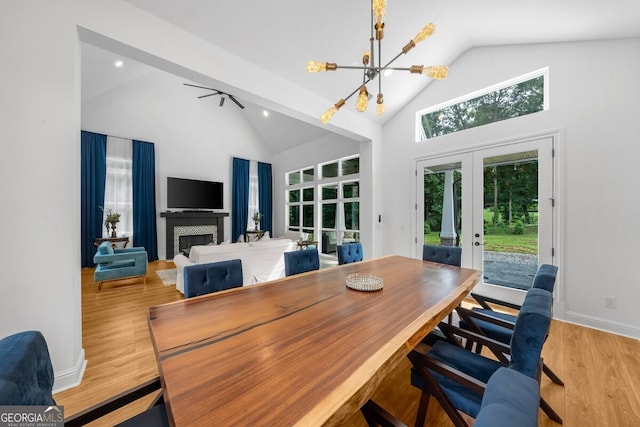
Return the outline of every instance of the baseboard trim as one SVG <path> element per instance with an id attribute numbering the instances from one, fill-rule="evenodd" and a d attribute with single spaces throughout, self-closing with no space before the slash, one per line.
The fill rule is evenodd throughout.
<path id="1" fill-rule="evenodd" d="M 55 377 L 53 390 L 53 394 L 78 386 L 81 382 L 85 371 L 87 362 L 85 358 L 85 353 L 83 348 L 82 348 L 76 362 L 75 367 L 55 373 Z"/>
<path id="2" fill-rule="evenodd" d="M 565 313 L 564 320 L 567 322 L 611 333 L 618 335 L 624 336 L 638 340 L 640 340 L 640 328 L 627 324 L 623 323 L 586 315 L 579 313 L 568 311 Z"/>

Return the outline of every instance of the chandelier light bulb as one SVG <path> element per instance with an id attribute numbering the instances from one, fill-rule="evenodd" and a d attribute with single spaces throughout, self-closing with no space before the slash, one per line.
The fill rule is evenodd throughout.
<path id="1" fill-rule="evenodd" d="M 306 65 L 306 68 L 308 72 L 318 72 L 331 71 L 335 71 L 337 67 L 337 64 L 333 63 L 328 63 L 316 61 L 308 61 Z"/>
<path id="2" fill-rule="evenodd" d="M 384 106 L 383 93 L 382 95 L 381 93 L 377 95 L 377 110 L 376 108 L 377 115 L 381 115 L 384 114 Z"/>
<path id="3" fill-rule="evenodd" d="M 332 107 L 324 113 L 322 114 L 321 118 L 321 122 L 324 124 L 328 123 L 329 121 L 337 111 L 337 109 L 336 107 Z"/>
<path id="4" fill-rule="evenodd" d="M 321 72 L 326 71 L 326 63 L 321 62 L 317 61 L 308 61 L 306 65 L 307 71 L 310 72 Z"/>
<path id="5" fill-rule="evenodd" d="M 341 99 L 332 107 L 324 113 L 322 114 L 321 118 L 321 122 L 324 124 L 328 123 L 329 121 L 338 110 L 339 109 L 345 104 L 345 100 Z"/>
<path id="6" fill-rule="evenodd" d="M 446 78 L 448 74 L 448 66 L 431 66 L 427 67 L 415 65 L 410 67 L 410 72 L 414 74 L 422 74 L 429 77 L 436 79 L 441 80 Z"/>
<path id="7" fill-rule="evenodd" d="M 362 86 L 360 90 L 358 98 L 356 103 L 356 107 L 355 107 L 358 112 L 364 112 L 366 109 L 368 105 L 368 92 L 365 86 Z"/>
<path id="8" fill-rule="evenodd" d="M 433 23 L 429 23 L 419 31 L 413 39 L 414 44 L 418 44 L 419 43 L 427 38 L 432 35 L 435 30 L 435 26 Z"/>
<path id="9" fill-rule="evenodd" d="M 448 74 L 448 67 L 446 66 L 428 66 L 430 67 L 425 67 L 423 71 L 422 70 L 422 74 L 435 79 L 441 80 L 446 78 Z"/>
<path id="10" fill-rule="evenodd" d="M 373 11 L 376 24 L 382 25 L 384 22 L 385 17 L 386 13 L 386 0 L 373 0 L 372 3 L 372 9 Z"/>
<path id="11" fill-rule="evenodd" d="M 369 64 L 370 58 L 371 56 L 370 51 L 365 51 L 363 54 L 363 56 L 362 61 L 365 66 Z"/>

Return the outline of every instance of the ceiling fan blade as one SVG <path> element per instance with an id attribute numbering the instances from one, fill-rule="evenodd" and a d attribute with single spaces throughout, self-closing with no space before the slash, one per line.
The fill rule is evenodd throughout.
<path id="1" fill-rule="evenodd" d="M 246 108 L 236 99 L 236 98 L 231 95 L 228 95 L 229 99 L 231 99 L 236 105 L 242 109 Z"/>
<path id="2" fill-rule="evenodd" d="M 207 97 L 222 94 L 219 92 L 215 92 L 217 93 L 213 93 L 200 96 L 196 97 L 199 99 Z"/>
<path id="3" fill-rule="evenodd" d="M 184 83 L 183 84 L 183 85 L 198 88 L 205 89 L 214 91 L 218 91 L 216 89 L 202 86 L 192 84 Z"/>

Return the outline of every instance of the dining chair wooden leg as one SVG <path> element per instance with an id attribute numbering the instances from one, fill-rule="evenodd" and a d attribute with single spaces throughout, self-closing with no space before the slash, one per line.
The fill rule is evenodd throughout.
<path id="1" fill-rule="evenodd" d="M 550 378 L 552 382 L 559 385 L 564 386 L 564 383 L 544 362 L 543 367 L 543 372 Z"/>
<path id="2" fill-rule="evenodd" d="M 365 403 L 361 409 L 361 411 L 369 427 L 408 427 L 372 400 L 370 400 Z"/>
<path id="3" fill-rule="evenodd" d="M 416 416 L 415 427 L 424 427 L 425 425 L 426 417 L 430 398 L 430 394 L 422 390 L 418 410 Z"/>
<path id="4" fill-rule="evenodd" d="M 552 407 L 548 404 L 544 398 L 540 397 L 540 407 L 547 416 L 552 420 L 560 424 L 564 424 L 562 419 Z"/>
<path id="5" fill-rule="evenodd" d="M 420 360 L 422 356 L 412 351 L 409 355 L 409 359 L 424 381 L 422 394 L 420 404 L 416 418 L 416 427 L 424 427 L 430 394 L 436 399 L 442 408 L 447 414 L 455 427 L 468 427 L 468 424 L 451 402 L 437 382 L 429 372 L 429 370 L 421 364 Z"/>

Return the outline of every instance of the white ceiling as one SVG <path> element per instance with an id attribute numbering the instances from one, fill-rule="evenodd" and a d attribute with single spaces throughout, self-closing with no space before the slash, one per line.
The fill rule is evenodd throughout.
<path id="1" fill-rule="evenodd" d="M 108 92 L 120 86 L 151 73 L 163 72 L 144 64 L 88 44 L 82 43 L 82 77 L 81 90 L 83 102 Z M 323 136 L 329 133 L 320 123 L 316 126 L 297 120 L 277 112 L 268 110 L 268 118 L 263 115 L 264 108 L 244 100 L 238 99 L 245 108 L 243 114 L 249 123 L 261 137 L 273 152 L 278 153 Z M 192 93 L 194 98 L 212 92 L 202 89 L 186 87 L 183 89 Z M 219 103 L 219 97 L 202 98 L 203 103 Z M 238 108 L 232 101 L 226 100 L 223 108 Z M 184 83 L 201 84 L 181 79 L 176 79 L 176 84 L 180 85 Z M 123 66 L 117 69 L 114 64 L 118 60 L 123 60 Z M 163 88 L 159 87 L 158 92 L 162 92 Z"/>
<path id="2" fill-rule="evenodd" d="M 357 88 L 362 82 L 362 73 L 353 69 L 322 73 L 306 73 L 305 66 L 307 60 L 336 62 L 341 65 L 360 64 L 362 52 L 369 47 L 370 19 L 369 0 L 326 0 L 322 1 L 280 0 L 261 1 L 251 0 L 218 1 L 204 0 L 124 0 L 208 41 L 327 99 L 327 108 Z M 383 62 L 390 60 L 429 21 L 436 25 L 435 34 L 395 62 L 394 66 L 405 67 L 412 65 L 450 65 L 450 73 L 455 72 L 455 60 L 468 49 L 478 46 L 575 41 L 635 37 L 640 37 L 640 0 L 534 0 L 529 2 L 509 0 L 452 0 L 439 2 L 424 0 L 388 0 L 383 45 Z M 382 80 L 386 114 L 378 118 L 371 106 L 366 113 L 368 119 L 383 123 L 433 81 L 425 77 L 397 71 Z M 274 137 L 265 136 L 278 152 L 286 145 L 308 141 L 325 133 L 323 129 L 274 113 L 272 124 L 261 132 L 264 136 L 274 132 Z M 85 63 L 84 55 L 89 49 L 83 49 L 83 98 L 102 90 L 110 84 L 119 84 L 112 77 L 101 75 Z M 145 66 L 137 64 L 118 71 L 120 80 L 136 77 L 145 72 Z M 293 132 L 307 132 L 313 137 L 305 140 L 290 141 Z M 263 109 L 246 103 L 248 115 L 254 107 L 259 115 Z M 370 93 L 377 94 L 377 83 L 369 87 Z M 86 61 L 97 61 L 93 52 Z M 255 126 L 266 126 L 262 118 Z M 353 108 L 351 99 L 344 108 Z M 100 78 L 92 78 L 94 70 Z"/>

